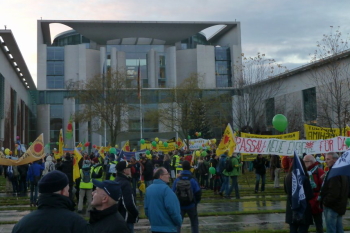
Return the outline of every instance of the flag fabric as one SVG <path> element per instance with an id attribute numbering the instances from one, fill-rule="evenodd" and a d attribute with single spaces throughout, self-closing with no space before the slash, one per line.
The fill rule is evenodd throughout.
<path id="1" fill-rule="evenodd" d="M 139 59 L 138 73 L 137 80 L 138 94 L 138 99 L 142 98 L 141 97 L 141 74 L 140 65 L 140 61 Z"/>
<path id="2" fill-rule="evenodd" d="M 338 159 L 332 167 L 332 168 L 327 176 L 327 180 L 333 177 L 338 176 L 344 175 L 346 176 L 350 176 L 350 149 L 346 151 L 338 158 Z"/>
<path id="3" fill-rule="evenodd" d="M 307 202 L 305 194 L 304 186 L 304 182 L 307 178 L 306 177 L 301 163 L 300 160 L 295 151 L 294 152 L 293 166 L 292 175 L 292 190 L 291 207 L 292 211 L 293 209 L 293 214 L 296 219 L 302 219 L 304 213 L 307 207 Z"/>
<path id="4" fill-rule="evenodd" d="M 80 159 L 82 159 L 82 155 L 81 154 L 77 149 L 75 146 L 74 150 L 73 165 L 73 181 L 74 183 L 76 179 L 80 178 L 80 174 L 79 163 Z"/>
<path id="5" fill-rule="evenodd" d="M 232 155 L 235 149 L 236 145 L 235 139 L 236 135 L 236 132 L 233 132 L 233 131 L 230 124 L 228 124 L 224 132 L 224 134 L 220 142 L 216 151 L 216 154 L 219 155 L 224 154 L 225 151 L 228 151 L 229 155 Z"/>
<path id="6" fill-rule="evenodd" d="M 72 117 L 71 115 L 67 126 L 66 135 L 66 139 L 71 139 L 73 135 L 73 122 Z"/>
<path id="7" fill-rule="evenodd" d="M 63 149 L 64 147 L 63 132 L 62 128 L 60 131 L 59 138 L 58 151 L 57 156 L 61 156 L 60 157 L 64 155 Z"/>
<path id="8" fill-rule="evenodd" d="M 21 165 L 30 163 L 38 160 L 43 158 L 45 156 L 44 149 L 44 145 L 43 134 L 41 134 L 31 145 L 25 153 L 17 160 L 15 165 Z"/>
<path id="9" fill-rule="evenodd" d="M 123 151 L 130 152 L 130 148 L 129 141 L 130 140 L 126 141 L 122 149 Z"/>

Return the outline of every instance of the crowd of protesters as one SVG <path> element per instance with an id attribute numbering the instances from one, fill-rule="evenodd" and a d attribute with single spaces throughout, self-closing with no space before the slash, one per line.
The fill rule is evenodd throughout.
<path id="1" fill-rule="evenodd" d="M 266 174 L 269 170 L 274 188 L 281 188 L 280 175 L 281 171 L 286 173 L 284 184 L 284 189 L 287 194 L 286 221 L 290 226 L 290 232 L 307 232 L 310 225 L 315 224 L 317 232 L 323 232 L 322 214 L 324 214 L 327 229 L 335 229 L 334 232 L 340 232 L 342 216 L 345 212 L 349 186 L 348 178 L 339 176 L 327 180 L 327 174 L 339 156 L 335 153 L 329 153 L 323 156 L 319 155 L 303 155 L 302 164 L 308 178 L 304 183 L 305 197 L 308 202 L 304 219 L 296 221 L 291 205 L 293 157 L 272 155 L 258 155 L 251 162 L 242 162 L 240 154 L 224 152 L 218 156 L 215 150 L 207 150 L 204 156 L 198 156 L 190 151 L 175 150 L 168 153 L 141 154 L 138 158 L 132 157 L 127 159 L 111 153 L 106 153 L 102 158 L 98 153 L 84 154 L 78 165 L 80 177 L 73 182 L 73 173 L 74 155 L 68 153 L 61 159 L 55 160 L 53 154 L 47 156 L 43 159 L 30 164 L 18 166 L 3 166 L 2 170 L 7 180 L 7 190 L 15 195 L 26 194 L 30 189 L 30 206 L 47 206 L 46 200 L 43 200 L 47 192 L 41 187 L 52 179 L 51 174 L 62 176 L 67 183 L 61 184 L 60 189 L 50 190 L 51 193 L 59 193 L 69 199 L 69 209 L 74 210 L 79 214 L 90 214 L 90 226 L 81 225 L 81 232 L 90 232 L 97 231 L 95 226 L 101 226 L 101 218 L 110 223 L 117 223 L 119 232 L 134 232 L 134 224 L 138 222 L 139 213 L 136 204 L 136 196 L 144 199 L 144 206 L 146 215 L 150 220 L 152 232 L 180 232 L 183 218 L 187 214 L 190 218 L 192 232 L 199 232 L 197 206 L 200 201 L 202 190 L 212 190 L 214 195 L 218 195 L 228 199 L 232 198 L 241 199 L 238 182 L 238 177 L 247 169 L 255 172 L 256 180 L 253 192 L 265 192 Z M 186 200 L 181 199 L 181 188 L 185 189 L 190 184 L 191 193 L 185 195 Z M 18 230 L 23 223 L 16 225 L 13 232 L 22 232 Z M 113 227 L 105 226 L 107 232 L 112 232 Z M 162 222 L 155 218 L 162 212 Z M 173 187 L 168 187 L 171 182 Z M 234 195 L 230 196 L 234 189 Z M 62 197 L 54 197 L 62 200 Z"/>

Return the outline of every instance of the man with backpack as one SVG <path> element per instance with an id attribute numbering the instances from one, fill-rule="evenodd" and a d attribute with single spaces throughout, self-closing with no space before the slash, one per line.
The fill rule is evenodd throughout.
<path id="1" fill-rule="evenodd" d="M 103 166 L 99 161 L 97 157 L 95 157 L 91 160 L 93 165 L 92 168 L 92 178 L 101 182 L 103 179 L 104 169 L 103 171 Z"/>
<path id="2" fill-rule="evenodd" d="M 226 187 L 228 183 L 228 179 L 226 180 L 226 177 L 223 173 L 225 169 L 226 164 L 226 160 L 228 153 L 228 151 L 225 151 L 224 153 L 220 155 L 219 163 L 218 164 L 216 170 L 217 174 L 219 174 L 221 179 L 221 188 L 219 192 L 220 195 L 223 196 L 223 193 L 226 189 Z M 224 182 L 226 181 L 226 183 Z"/>
<path id="3" fill-rule="evenodd" d="M 91 176 L 92 171 L 91 164 L 90 160 L 87 159 L 83 161 L 83 165 L 81 170 L 80 168 L 80 173 L 81 179 L 79 187 L 79 196 L 78 209 L 78 213 L 82 213 L 84 197 L 86 196 L 87 200 L 87 213 L 90 209 L 91 211 L 92 191 L 93 185 Z"/>
<path id="4" fill-rule="evenodd" d="M 240 174 L 240 168 L 242 165 L 243 164 L 239 162 L 240 157 L 235 153 L 232 156 L 232 157 L 227 158 L 225 162 L 225 170 L 223 171 L 223 175 L 225 176 L 227 180 L 226 189 L 226 193 L 225 197 L 230 199 L 230 195 L 234 188 L 235 190 L 235 195 L 236 199 L 240 199 L 240 197 L 238 185 L 238 177 Z M 229 180 L 231 177 L 231 187 L 229 187 Z"/>
<path id="5" fill-rule="evenodd" d="M 201 199 L 201 189 L 196 179 L 192 177 L 192 173 L 190 171 L 191 167 L 189 161 L 183 161 L 182 166 L 183 170 L 178 178 L 174 181 L 172 189 L 178 197 L 180 204 L 182 220 L 187 212 L 188 217 L 189 216 L 191 224 L 191 233 L 198 233 L 199 231 L 198 215 L 197 210 L 197 205 Z M 181 226 L 178 227 L 178 232 L 181 232 Z"/>
<path id="6" fill-rule="evenodd" d="M 110 161 L 108 165 L 107 164 L 106 180 L 111 180 L 113 181 L 115 179 L 116 175 L 116 165 L 119 163 L 117 162 L 119 161 L 115 160 L 115 156 L 112 152 L 109 156 L 109 161 Z"/>

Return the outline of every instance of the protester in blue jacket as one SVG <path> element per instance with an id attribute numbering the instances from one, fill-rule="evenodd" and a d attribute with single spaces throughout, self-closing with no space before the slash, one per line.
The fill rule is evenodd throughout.
<path id="1" fill-rule="evenodd" d="M 174 181 L 172 190 L 179 195 L 176 196 L 181 196 L 181 192 L 187 193 L 186 182 L 185 185 L 177 186 L 178 182 L 182 180 L 190 180 L 190 185 L 192 196 L 193 197 L 189 197 L 191 195 L 185 195 L 188 196 L 180 199 L 181 214 L 182 220 L 187 212 L 188 217 L 189 216 L 191 224 L 191 233 L 199 233 L 199 226 L 197 209 L 197 205 L 201 199 L 201 189 L 196 179 L 192 177 L 191 168 L 191 164 L 187 161 L 183 161 L 182 166 L 183 170 L 178 178 Z M 181 228 L 179 228 L 177 233 L 181 232 Z"/>
<path id="2" fill-rule="evenodd" d="M 169 181 L 170 175 L 165 168 L 161 167 L 156 170 L 154 177 L 154 181 L 146 190 L 144 205 L 145 213 L 148 218 L 150 222 L 152 232 L 177 232 L 177 228 L 182 226 L 182 219 L 180 209 L 180 205 L 177 197 L 167 184 Z"/>
<path id="3" fill-rule="evenodd" d="M 41 177 L 42 172 L 45 168 L 44 163 L 44 159 L 42 159 L 42 163 L 39 164 L 38 161 L 36 161 L 30 166 L 29 167 L 27 173 L 27 181 L 30 181 L 30 204 L 31 208 L 33 205 L 34 207 L 37 205 L 38 187 L 38 183 Z"/>

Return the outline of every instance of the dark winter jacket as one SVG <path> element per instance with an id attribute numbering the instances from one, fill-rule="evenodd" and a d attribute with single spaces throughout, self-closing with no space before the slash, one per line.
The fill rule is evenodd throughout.
<path id="1" fill-rule="evenodd" d="M 172 161 L 169 160 L 167 160 L 163 162 L 163 166 L 167 171 L 169 174 L 171 171 L 171 166 L 170 162 Z"/>
<path id="2" fill-rule="evenodd" d="M 219 174 L 221 174 L 225 169 L 225 163 L 227 156 L 226 154 L 221 154 L 220 157 L 218 164 L 216 168 L 216 172 Z"/>
<path id="3" fill-rule="evenodd" d="M 325 182 L 321 190 L 321 201 L 325 207 L 329 208 L 336 212 L 340 215 L 344 215 L 346 211 L 348 194 L 349 189 L 348 178 L 347 176 L 336 176 L 329 179 L 326 178 Z M 329 173 L 331 169 L 327 172 Z"/>
<path id="4" fill-rule="evenodd" d="M 253 166 L 255 170 L 256 175 L 257 174 L 261 174 L 260 175 L 266 174 L 266 168 L 267 162 L 266 158 L 262 157 L 263 158 L 259 158 L 257 155 L 257 157 L 253 162 Z"/>
<path id="5" fill-rule="evenodd" d="M 151 161 L 149 160 L 147 160 L 144 164 L 144 169 L 143 173 L 144 179 L 145 181 L 149 181 L 153 180 L 153 165 Z"/>
<path id="6" fill-rule="evenodd" d="M 318 167 L 319 163 L 317 162 L 308 167 L 308 169 L 309 173 L 313 172 L 312 173 L 309 178 L 310 178 L 310 184 L 311 182 L 315 183 L 312 185 L 313 189 L 313 198 L 309 201 L 311 206 L 312 212 L 312 214 L 318 214 L 323 212 L 321 204 L 319 200 L 318 199 L 323 181 L 323 179 L 321 179 L 321 176 L 325 174 L 324 173 L 323 169 L 319 168 Z"/>
<path id="7" fill-rule="evenodd" d="M 46 232 L 55 233 L 63 233 L 61 232 L 70 233 L 70 232 L 75 233 L 77 232 L 82 233 L 88 232 L 91 233 L 93 232 L 92 226 L 87 223 L 82 217 L 73 212 L 74 206 L 72 202 L 68 197 L 59 194 L 55 194 L 40 194 L 38 201 L 38 210 L 30 213 L 22 218 L 13 228 L 12 233 L 48 233 Z"/>
<path id="8" fill-rule="evenodd" d="M 43 171 L 45 167 L 44 168 L 44 164 L 40 164 L 36 162 L 35 162 L 30 166 L 29 167 L 27 173 L 27 178 L 26 176 L 27 181 L 33 182 L 34 181 L 34 177 L 36 176 L 40 176 L 42 171 Z"/>
<path id="9" fill-rule="evenodd" d="M 289 224 L 291 224 L 293 220 L 293 212 L 291 208 L 292 190 L 292 173 L 288 173 L 286 177 L 285 176 L 284 187 L 285 191 L 287 195 L 286 214 L 285 222 Z M 313 192 L 310 183 L 309 179 L 305 178 L 305 180 L 303 186 L 307 203 L 307 207 L 304 213 L 303 221 L 302 224 L 305 225 L 309 225 L 313 224 L 313 220 L 311 210 L 311 206 L 309 202 L 312 198 L 313 196 Z"/>
<path id="10" fill-rule="evenodd" d="M 61 166 L 58 167 L 58 171 L 59 170 L 66 174 L 69 180 L 69 184 L 70 186 L 73 185 L 74 181 L 73 183 L 73 162 L 70 158 L 70 160 L 66 160 L 62 162 Z"/>
<path id="11" fill-rule="evenodd" d="M 121 198 L 118 203 L 118 210 L 127 223 L 137 223 L 138 221 L 138 217 L 139 213 L 136 205 L 132 188 L 129 178 L 123 174 L 119 172 L 117 172 L 117 176 L 115 180 L 115 181 L 120 183 L 122 194 Z"/>
<path id="12" fill-rule="evenodd" d="M 130 232 L 127 226 L 125 221 L 121 215 L 118 211 L 118 209 L 117 205 L 114 205 L 110 207 L 101 211 L 94 209 L 90 211 L 90 219 L 89 221 L 93 228 L 95 233 L 116 233 L 114 232 L 126 233 Z"/>

